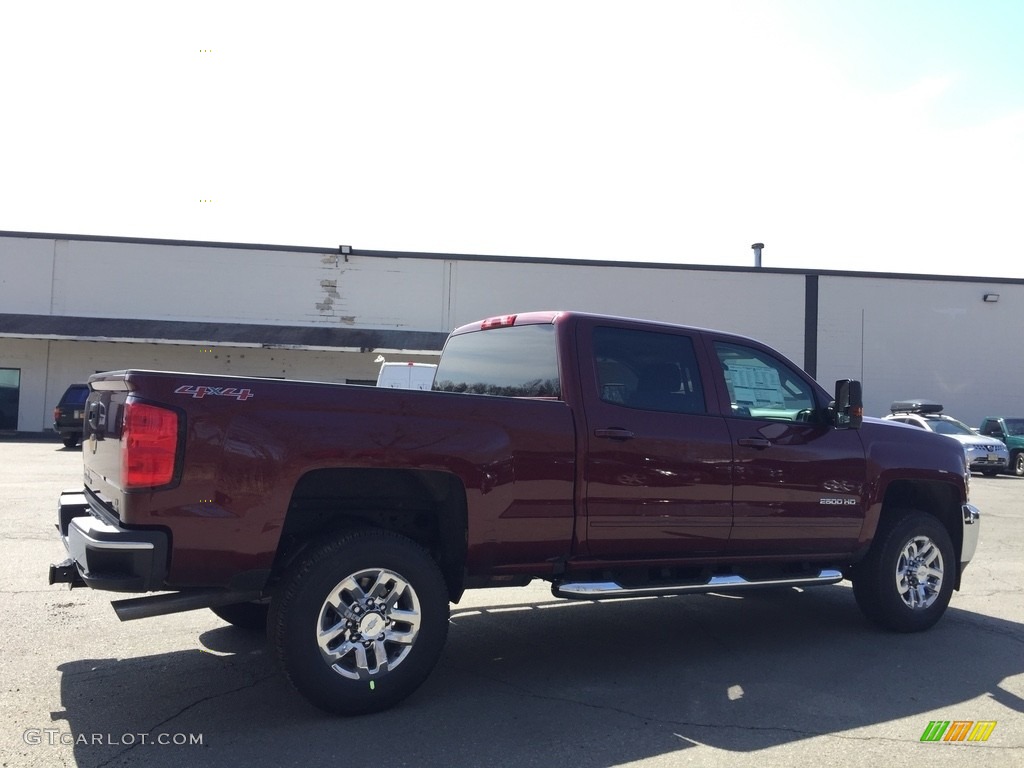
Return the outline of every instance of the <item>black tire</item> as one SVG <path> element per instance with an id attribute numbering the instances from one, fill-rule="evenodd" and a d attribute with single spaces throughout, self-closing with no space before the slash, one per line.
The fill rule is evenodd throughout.
<path id="1" fill-rule="evenodd" d="M 74 448 L 79 441 L 80 437 L 77 435 L 71 435 L 62 438 L 63 445 L 67 448 Z"/>
<path id="2" fill-rule="evenodd" d="M 332 714 L 353 715 L 371 713 L 392 707 L 414 692 L 425 680 L 441 655 L 448 631 L 449 603 L 447 588 L 438 567 L 426 551 L 411 540 L 386 530 L 354 530 L 309 550 L 284 576 L 271 604 L 267 633 L 284 669 L 296 689 L 314 705 Z"/>
<path id="3" fill-rule="evenodd" d="M 264 602 L 247 602 L 214 607 L 210 610 L 223 620 L 232 625 L 241 629 L 265 631 L 267 626 L 269 608 L 269 604 Z"/>
<path id="4" fill-rule="evenodd" d="M 867 618 L 885 628 L 899 632 L 916 632 L 930 628 L 940 619 L 949 603 L 955 582 L 957 566 L 950 537 L 944 526 L 933 516 L 914 510 L 896 511 L 881 528 L 866 558 L 856 566 L 852 574 L 854 593 L 858 606 Z"/>
<path id="5" fill-rule="evenodd" d="M 1011 464 L 1013 474 L 1017 476 L 1024 476 L 1024 452 L 1018 451 L 1013 454 Z"/>
<path id="6" fill-rule="evenodd" d="M 982 470 L 982 474 L 987 477 L 996 477 L 999 473 L 999 469 L 986 469 Z"/>

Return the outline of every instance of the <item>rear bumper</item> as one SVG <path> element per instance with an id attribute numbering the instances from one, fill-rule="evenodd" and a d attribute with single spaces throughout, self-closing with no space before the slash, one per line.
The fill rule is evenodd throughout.
<path id="1" fill-rule="evenodd" d="M 67 583 L 73 586 L 86 586 L 97 589 L 121 592 L 144 592 L 162 589 L 166 578 L 169 546 L 168 536 L 164 531 L 128 529 L 113 520 L 103 519 L 90 505 L 83 492 L 65 492 L 61 494 L 58 504 L 58 527 L 69 558 L 60 564 L 51 565 L 49 571 L 50 583 Z"/>

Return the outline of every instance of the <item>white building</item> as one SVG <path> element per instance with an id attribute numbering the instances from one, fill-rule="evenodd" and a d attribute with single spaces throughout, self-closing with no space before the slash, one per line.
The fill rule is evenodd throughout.
<path id="1" fill-rule="evenodd" d="M 380 358 L 433 363 L 450 328 L 492 315 L 547 309 L 570 309 L 624 315 L 721 329 L 753 336 L 779 349 L 830 389 L 835 378 L 862 379 L 867 415 L 884 415 L 891 400 L 924 396 L 944 403 L 948 412 L 976 426 L 987 415 L 1024 415 L 1019 369 L 1023 364 L 1016 329 L 1024 327 L 1024 280 L 626 262 L 537 259 L 374 251 L 343 247 L 316 248 L 0 232 L 0 430 L 37 432 L 51 428 L 53 408 L 66 386 L 98 371 L 140 368 L 374 383 Z"/>

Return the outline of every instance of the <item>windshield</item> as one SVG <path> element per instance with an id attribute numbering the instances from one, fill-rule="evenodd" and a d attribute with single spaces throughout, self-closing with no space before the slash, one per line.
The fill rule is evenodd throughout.
<path id="1" fill-rule="evenodd" d="M 944 417 L 939 419 L 929 419 L 928 422 L 933 431 L 941 434 L 950 435 L 972 435 L 977 434 L 965 424 L 957 420 L 950 417 Z"/>

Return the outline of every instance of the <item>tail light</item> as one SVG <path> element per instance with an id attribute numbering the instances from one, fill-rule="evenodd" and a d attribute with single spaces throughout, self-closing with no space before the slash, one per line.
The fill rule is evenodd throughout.
<path id="1" fill-rule="evenodd" d="M 122 444 L 122 481 L 126 490 L 167 485 L 173 480 L 175 474 L 179 427 L 178 413 L 169 409 L 129 400 L 125 406 L 121 440 Z"/>

